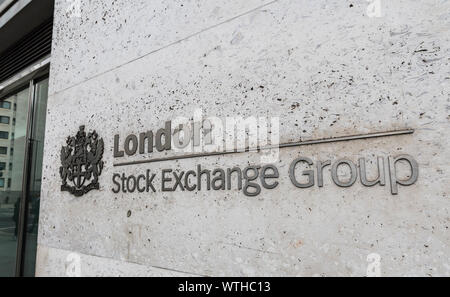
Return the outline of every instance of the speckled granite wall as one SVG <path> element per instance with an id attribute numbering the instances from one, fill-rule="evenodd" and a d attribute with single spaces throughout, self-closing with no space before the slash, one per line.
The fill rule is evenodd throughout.
<path id="1" fill-rule="evenodd" d="M 449 27 L 449 1 L 379 0 L 380 10 L 367 13 L 368 1 L 317 0 L 311 1 L 278 0 L 114 1 L 81 1 L 79 16 L 67 10 L 68 1 L 56 0 L 56 6 L 47 121 L 38 251 L 37 275 L 65 275 L 75 261 L 83 275 L 123 275 L 362 276 L 367 275 L 369 254 L 380 255 L 379 272 L 384 275 L 450 276 L 449 125 L 450 118 Z M 258 154 L 249 153 L 144 164 L 114 168 L 113 143 L 115 133 L 124 136 L 162 127 L 165 121 L 181 116 L 190 117 L 198 107 L 207 115 L 222 117 L 249 116 L 280 117 L 280 143 L 409 128 L 415 130 L 415 134 L 281 149 L 277 164 L 280 174 L 278 187 L 251 198 L 237 190 L 113 194 L 113 173 L 138 174 L 146 170 L 159 171 L 164 168 L 187 171 L 199 164 L 205 168 L 228 167 L 259 162 Z M 363 187 L 359 182 L 348 188 L 337 187 L 326 172 L 323 188 L 299 189 L 292 185 L 287 174 L 291 160 L 301 155 L 317 160 L 334 160 L 345 157 L 356 162 L 360 156 L 376 162 L 376 156 L 395 156 L 403 153 L 413 156 L 419 164 L 420 176 L 413 186 L 400 186 L 398 195 L 392 196 L 388 186 Z M 67 136 L 75 134 L 81 124 L 96 130 L 105 141 L 104 170 L 99 180 L 101 188 L 78 198 L 60 190 L 60 150 Z M 145 156 L 124 157 L 135 161 Z"/>

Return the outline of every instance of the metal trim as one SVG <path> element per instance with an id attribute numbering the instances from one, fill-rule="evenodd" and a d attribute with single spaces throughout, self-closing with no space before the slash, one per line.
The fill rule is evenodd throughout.
<path id="1" fill-rule="evenodd" d="M 6 0 L 1 4 L 0 5 L 0 16 L 7 10 L 10 5 L 11 7 L 11 3 L 12 5 L 14 1 L 17 1 L 15 0 Z"/>
<path id="2" fill-rule="evenodd" d="M 52 56 L 48 55 L 37 62 L 26 68 L 21 71 L 12 77 L 0 83 L 0 98 L 6 97 L 9 93 L 13 92 L 22 85 L 29 81 L 29 80 L 42 71 L 47 73 L 48 72 L 45 68 L 49 66 L 51 58 Z"/>
<path id="3" fill-rule="evenodd" d="M 202 153 L 191 154 L 187 155 L 175 156 L 163 158 L 159 158 L 144 160 L 133 161 L 113 164 L 114 167 L 123 166 L 134 165 L 148 163 L 168 161 L 174 160 L 213 156 L 231 154 L 265 150 L 301 146 L 346 141 L 364 139 L 383 137 L 401 135 L 410 134 L 414 133 L 414 129 L 405 129 L 399 130 L 364 134 L 344 136 L 314 140 L 301 141 L 297 142 L 293 142 L 276 145 L 252 148 L 247 147 L 242 150 L 233 150 L 220 152 Z"/>
<path id="4" fill-rule="evenodd" d="M 29 189 L 29 173 L 31 161 L 30 155 L 32 142 L 30 138 L 31 134 L 32 122 L 34 114 L 34 110 L 35 90 L 34 80 L 30 80 L 29 85 L 29 100 L 28 104 L 27 125 L 25 148 L 24 161 L 23 173 L 22 178 L 22 193 L 19 212 L 18 233 L 17 249 L 16 250 L 16 268 L 15 275 L 18 277 L 22 275 L 23 269 L 23 261 L 25 249 L 25 241 L 26 230 L 25 230 L 27 218 L 27 208 L 28 210 L 27 200 Z"/>
<path id="5" fill-rule="evenodd" d="M 19 212 L 18 234 L 17 239 L 18 237 L 16 252 L 16 266 L 15 275 L 18 277 L 23 275 L 25 261 L 24 263 L 27 241 L 26 236 L 27 232 L 28 212 L 28 204 L 30 195 L 30 185 L 31 167 L 33 160 L 33 156 L 31 154 L 33 151 L 33 137 L 35 130 L 36 106 L 36 84 L 50 76 L 48 72 L 44 74 L 35 75 L 35 77 L 29 81 L 29 96 L 27 120 L 26 143 L 24 158 L 24 170 L 22 178 L 22 194 Z"/>
<path id="6" fill-rule="evenodd" d="M 2 13 L 0 11 L 0 28 L 2 27 L 9 21 L 25 7 L 29 4 L 30 4 L 32 0 L 19 0 L 15 3 L 11 5 L 13 6 L 8 5 L 7 8 L 9 8 Z"/>

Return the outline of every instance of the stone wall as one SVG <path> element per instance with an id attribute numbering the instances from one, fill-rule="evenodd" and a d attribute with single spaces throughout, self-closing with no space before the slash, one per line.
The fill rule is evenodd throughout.
<path id="1" fill-rule="evenodd" d="M 362 1 L 321 0 L 309 1 L 280 0 L 112 1 L 80 1 L 80 7 L 69 10 L 67 1 L 57 0 L 56 4 L 47 119 L 38 250 L 37 275 L 66 275 L 68 269 L 78 264 L 82 275 L 160 275 L 257 276 L 362 276 L 375 264 L 383 276 L 426 275 L 450 275 L 449 156 L 449 3 L 435 0 L 417 1 Z M 280 149 L 276 164 L 280 175 L 276 189 L 263 189 L 258 196 L 247 196 L 237 189 L 210 191 L 183 191 L 147 193 L 114 193 L 113 174 L 140 174 L 148 169 L 155 173 L 167 169 L 182 171 L 193 169 L 198 165 L 209 169 L 260 164 L 259 153 L 242 153 L 113 167 L 114 163 L 172 156 L 172 151 L 155 152 L 150 155 L 126 156 L 119 159 L 113 157 L 114 134 L 123 139 L 128 135 L 163 127 L 165 122 L 178 117 L 191 117 L 200 108 L 205 116 L 230 117 L 280 117 L 280 143 L 408 129 L 415 129 L 412 134 L 285 148 Z M 330 167 L 324 168 L 324 187 L 296 188 L 289 179 L 289 166 L 296 157 L 305 156 L 317 161 L 349 159 L 356 164 L 359 158 L 366 157 L 369 176 L 375 177 L 377 157 L 397 156 L 405 153 L 417 160 L 420 174 L 416 183 L 409 186 L 399 185 L 398 195 L 392 195 L 389 185 L 365 187 L 359 181 L 350 187 L 338 187 L 330 178 Z M 100 188 L 79 197 L 60 191 L 60 152 L 68 135 L 75 135 L 81 125 L 98 132 L 105 144 L 103 172 L 99 178 Z M 372 11 L 366 7 L 380 3 L 380 9 Z M 409 168 L 399 165 L 405 177 Z M 343 180 L 348 172 L 339 172 Z M 379 263 L 370 263 L 379 256 Z"/>

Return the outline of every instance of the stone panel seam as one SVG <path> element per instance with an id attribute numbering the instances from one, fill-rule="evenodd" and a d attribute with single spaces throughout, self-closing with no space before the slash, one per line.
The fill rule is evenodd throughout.
<path id="1" fill-rule="evenodd" d="M 170 271 L 174 272 L 179 273 L 201 277 L 209 277 L 209 275 L 201 274 L 194 272 L 189 272 L 170 268 L 159 266 L 148 264 L 144 264 L 131 261 L 127 260 L 122 260 L 109 257 L 106 257 L 98 255 L 81 252 L 73 251 L 56 247 L 54 247 L 50 245 L 43 244 L 39 244 L 39 247 L 41 247 L 49 249 L 55 249 L 61 251 L 63 251 L 69 253 L 75 253 L 84 256 L 94 257 L 106 260 L 111 260 L 115 261 L 120 262 L 137 265 L 145 267 L 158 269 Z"/>
<path id="2" fill-rule="evenodd" d="M 143 55 L 116 66 L 92 76 L 70 86 L 54 92 L 51 94 L 49 94 L 49 97 L 62 93 L 70 89 L 80 85 L 84 83 L 94 79 L 118 69 L 122 67 L 137 61 L 150 55 L 170 47 L 196 36 L 230 22 L 266 7 L 280 1 L 281 0 L 275 0 L 268 3 L 264 4 L 252 9 L 233 17 L 226 20 L 213 25 L 207 28 L 191 34 L 187 36 L 175 41 L 168 44 L 164 46 L 151 51 Z"/>

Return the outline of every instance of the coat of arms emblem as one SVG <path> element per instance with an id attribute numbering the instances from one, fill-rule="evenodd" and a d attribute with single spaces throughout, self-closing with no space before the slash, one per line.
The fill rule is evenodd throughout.
<path id="1" fill-rule="evenodd" d="M 78 131 L 75 137 L 69 136 L 66 141 L 67 145 L 62 147 L 60 156 L 61 160 L 60 175 L 62 179 L 61 191 L 67 191 L 78 197 L 94 189 L 99 189 L 99 185 L 98 178 L 102 171 L 104 163 L 103 164 L 102 158 L 104 150 L 104 143 L 102 138 L 99 138 L 95 130 L 86 134 L 85 130 L 85 126 L 80 126 Z"/>

